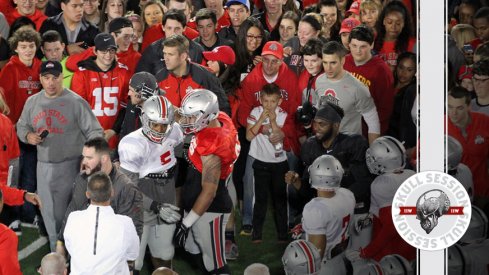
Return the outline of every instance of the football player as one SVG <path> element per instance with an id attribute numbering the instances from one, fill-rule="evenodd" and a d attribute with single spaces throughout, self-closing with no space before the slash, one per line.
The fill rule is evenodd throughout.
<path id="1" fill-rule="evenodd" d="M 342 274 L 346 273 L 344 261 L 344 251 L 348 245 L 349 235 L 349 226 L 354 214 L 355 200 L 353 193 L 347 189 L 339 187 L 344 173 L 341 163 L 334 157 L 330 155 L 322 155 L 315 160 L 309 167 L 310 183 L 312 187 L 317 190 L 317 197 L 311 200 L 304 208 L 303 213 L 302 226 L 306 234 L 306 239 L 312 243 L 319 251 L 320 255 L 324 262 L 320 274 Z"/>
<path id="2" fill-rule="evenodd" d="M 224 253 L 224 230 L 233 205 L 226 186 L 226 180 L 233 170 L 233 165 L 239 155 L 240 145 L 237 136 L 237 132 L 230 117 L 224 113 L 219 111 L 218 98 L 213 92 L 203 89 L 197 89 L 186 94 L 182 101 L 179 113 L 181 117 L 180 124 L 186 135 L 195 134 L 192 138 L 187 155 L 189 165 L 185 182 L 182 188 L 182 205 L 186 213 L 185 218 L 177 226 L 174 236 L 174 244 L 183 247 L 192 254 L 203 253 L 202 257 L 206 270 L 212 274 L 231 274 Z M 191 231 L 191 238 L 186 239 Z"/>
<path id="3" fill-rule="evenodd" d="M 176 222 L 181 218 L 178 207 L 174 206 L 176 202 L 175 188 L 176 166 L 177 161 L 173 149 L 183 141 L 183 134 L 180 128 L 174 121 L 174 108 L 164 96 L 152 96 L 143 104 L 141 117 L 142 127 L 126 136 L 122 139 L 119 145 L 119 155 L 121 168 L 138 186 L 144 196 L 143 200 L 144 214 L 144 224 L 140 247 L 140 253 L 136 263 L 135 270 L 141 270 L 147 245 L 149 245 L 155 267 L 165 266 L 171 268 L 171 260 L 174 254 L 174 248 L 172 240 Z"/>

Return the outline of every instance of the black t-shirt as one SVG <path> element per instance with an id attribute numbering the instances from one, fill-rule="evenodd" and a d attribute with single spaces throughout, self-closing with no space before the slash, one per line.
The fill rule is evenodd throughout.
<path id="1" fill-rule="evenodd" d="M 2 37 L 0 39 L 0 61 L 4 61 L 9 59 L 10 57 L 10 49 L 7 41 Z"/>

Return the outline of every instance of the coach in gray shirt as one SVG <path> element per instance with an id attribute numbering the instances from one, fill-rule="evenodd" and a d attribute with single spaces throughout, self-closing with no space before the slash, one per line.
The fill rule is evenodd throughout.
<path id="1" fill-rule="evenodd" d="M 62 85 L 63 80 L 61 63 L 54 61 L 42 62 L 40 80 L 44 89 L 27 100 L 20 118 L 17 124 L 17 135 L 22 142 L 36 145 L 38 161 L 37 167 L 38 193 L 43 203 L 41 211 L 49 238 L 51 251 L 55 251 L 57 233 L 60 229 L 64 214 L 69 202 L 73 182 L 80 169 L 80 158 L 84 142 L 88 139 L 103 135 L 103 131 L 87 102 L 69 89 L 64 89 Z"/>

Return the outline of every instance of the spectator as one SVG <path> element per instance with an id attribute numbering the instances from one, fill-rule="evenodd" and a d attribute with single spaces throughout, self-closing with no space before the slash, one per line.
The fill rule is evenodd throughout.
<path id="1" fill-rule="evenodd" d="M 47 17 L 44 13 L 36 8 L 36 3 L 25 1 L 15 1 L 16 7 L 14 11 L 5 15 L 9 25 L 10 25 L 18 18 L 22 16 L 28 17 L 30 19 L 34 22 L 37 30 L 39 30 L 42 24 Z"/>
<path id="2" fill-rule="evenodd" d="M 115 19 L 118 18 L 123 17 L 123 16 L 126 12 L 125 4 L 125 0 L 104 0 L 102 4 L 102 10 L 101 8 L 102 14 L 100 21 L 99 28 L 100 32 L 109 32 L 110 34 L 109 26 L 110 22 Z"/>
<path id="3" fill-rule="evenodd" d="M 489 59 L 489 42 L 485 42 L 485 43 L 479 45 L 476 49 L 474 53 L 474 63 L 479 61 Z"/>
<path id="4" fill-rule="evenodd" d="M 93 25 L 98 27 L 101 20 L 101 16 L 99 7 L 100 3 L 100 0 L 86 0 L 84 1 L 83 12 L 83 18 L 87 21 Z"/>
<path id="5" fill-rule="evenodd" d="M 474 15 L 480 7 L 480 3 L 476 3 L 479 1 L 462 0 L 459 6 L 458 7 L 458 12 L 457 16 L 459 25 L 460 24 L 467 24 L 472 25 L 473 23 Z"/>
<path id="6" fill-rule="evenodd" d="M 66 275 L 68 274 L 65 257 L 58 253 L 53 252 L 44 256 L 41 261 L 41 265 L 39 271 L 40 275 Z"/>
<path id="7" fill-rule="evenodd" d="M 360 21 L 365 24 L 369 27 L 375 30 L 376 24 L 380 13 L 381 13 L 382 9 L 382 5 L 378 2 L 375 0 L 363 0 L 365 1 L 361 1 L 360 8 Z"/>
<path id="8" fill-rule="evenodd" d="M 10 27 L 8 38 L 12 37 L 15 32 L 20 28 L 24 26 L 28 26 L 29 27 L 33 29 L 31 30 L 36 30 L 36 28 L 35 24 L 32 20 L 27 17 L 23 16 L 20 17 L 14 20 Z"/>
<path id="9" fill-rule="evenodd" d="M 66 251 L 64 245 L 64 233 L 66 224 L 68 217 L 72 212 L 86 209 L 90 203 L 89 199 L 85 195 L 89 178 L 97 172 L 101 171 L 108 175 L 113 185 L 113 193 L 110 204 L 116 214 L 125 215 L 132 219 L 134 225 L 140 237 L 143 231 L 143 196 L 137 187 L 135 182 L 131 181 L 120 169 L 112 164 L 110 157 L 110 149 L 107 142 L 102 137 L 97 137 L 86 141 L 83 147 L 82 154 L 81 171 L 74 180 L 71 198 L 64 214 L 61 228 L 58 234 L 58 239 L 56 247 L 56 251 L 62 255 L 66 255 Z"/>
<path id="10" fill-rule="evenodd" d="M 379 16 L 377 23 L 377 34 L 374 45 L 374 49 L 384 61 L 386 61 L 391 68 L 393 70 L 396 65 L 396 61 L 399 54 L 408 51 L 413 53 L 416 41 L 413 35 L 413 30 L 411 17 L 405 5 L 400 1 L 392 1 L 387 3 Z"/>
<path id="11" fill-rule="evenodd" d="M 79 62 L 80 70 L 76 72 L 73 77 L 71 86 L 73 91 L 75 92 L 88 102 L 93 112 L 99 121 L 104 131 L 104 136 L 109 142 L 110 147 L 115 149 L 118 139 L 115 133 L 120 132 L 120 128 L 127 103 L 127 98 L 128 84 L 130 75 L 127 66 L 116 61 L 116 53 L 117 47 L 114 37 L 106 33 L 99 33 L 95 39 L 95 46 L 94 50 L 95 56 Z M 96 78 L 99 81 L 91 81 Z"/>
<path id="12" fill-rule="evenodd" d="M 474 90 L 473 77 L 473 71 L 472 66 L 464 65 L 460 68 L 460 69 L 457 76 L 457 84 L 466 89 L 473 95 Z"/>
<path id="13" fill-rule="evenodd" d="M 207 51 L 203 52 L 204 57 L 207 61 L 207 66 L 212 73 L 218 77 L 222 86 L 225 83 L 229 74 L 229 67 L 235 63 L 235 54 L 233 50 L 230 46 L 220 46 L 215 48 L 211 51 Z"/>
<path id="14" fill-rule="evenodd" d="M 186 95 L 182 100 L 183 104 L 180 110 L 180 123 L 185 135 L 195 133 L 191 147 L 188 152 L 189 166 L 182 192 L 182 205 L 185 211 L 186 215 L 182 222 L 177 224 L 173 241 L 176 246 L 185 247 L 190 252 L 196 256 L 196 262 L 200 258 L 208 272 L 214 274 L 231 274 L 224 255 L 224 232 L 232 207 L 232 202 L 226 187 L 225 181 L 231 173 L 233 165 L 239 155 L 239 144 L 236 131 L 230 117 L 220 111 L 217 96 L 209 90 L 200 89 Z M 186 239 L 191 230 L 191 238 Z"/>
<path id="15" fill-rule="evenodd" d="M 7 116 L 10 110 L 3 97 L 5 91 L 0 86 L 0 132 L 3 133 L 0 142 L 3 148 L 0 152 L 0 183 L 6 183 L 10 186 L 18 186 L 19 167 L 19 163 L 20 151 L 18 141 L 16 137 L 16 132 L 14 126 L 12 122 Z M 10 183 L 8 181 L 10 175 Z M 13 169 L 10 172 L 9 169 Z"/>
<path id="16" fill-rule="evenodd" d="M 110 202 L 113 191 L 112 184 L 109 176 L 102 172 L 97 172 L 92 176 L 88 182 L 86 194 L 91 203 L 86 210 L 72 212 L 68 218 L 64 234 L 67 249 L 71 256 L 70 266 L 71 268 L 71 274 L 130 274 L 133 269 L 131 262 L 135 260 L 138 254 L 139 246 L 139 240 L 134 225 L 129 217 L 115 214 L 113 210 L 110 206 Z M 78 230 L 83 227 L 85 230 Z"/>
<path id="17" fill-rule="evenodd" d="M 144 30 L 146 30 L 158 24 L 161 24 L 165 13 L 165 7 L 160 3 L 162 2 L 150 0 L 145 4 L 141 15 L 142 15 L 144 22 Z"/>
<path id="18" fill-rule="evenodd" d="M 181 11 L 185 15 L 186 21 L 186 26 L 189 22 L 190 24 L 192 14 L 200 9 L 201 8 L 196 8 L 192 2 L 193 1 L 185 0 L 168 0 L 168 9 L 176 10 Z M 191 28 L 185 28 L 184 32 L 183 33 L 185 36 L 191 40 L 197 37 L 198 33 L 195 29 Z M 203 3 L 205 1 L 202 1 L 202 5 Z"/>
<path id="19" fill-rule="evenodd" d="M 45 20 L 40 29 L 41 34 L 49 30 L 56 30 L 62 37 L 67 49 L 68 54 L 74 54 L 82 52 L 85 49 L 94 45 L 94 37 L 100 32 L 96 27 L 83 18 L 83 14 L 84 0 L 61 0 L 61 9 L 64 11 L 55 16 L 49 18 Z"/>
<path id="20" fill-rule="evenodd" d="M 60 34 L 57 31 L 51 30 L 46 32 L 42 35 L 41 50 L 44 55 L 43 61 L 57 61 L 61 63 L 63 67 L 63 87 L 67 88 L 71 87 L 71 81 L 73 76 L 73 72 L 66 67 L 67 57 L 65 54 L 65 44 L 64 44 Z"/>
<path id="21" fill-rule="evenodd" d="M 353 2 L 350 6 L 349 11 L 348 9 L 345 13 L 345 18 L 352 18 L 358 20 L 360 20 L 360 1 L 356 1 L 358 0 L 354 1 Z"/>
<path id="22" fill-rule="evenodd" d="M 473 65 L 473 74 L 472 79 L 474 87 L 476 98 L 472 99 L 470 106 L 471 111 L 476 112 L 480 112 L 485 114 L 489 116 L 489 60 L 482 60 L 484 61 L 479 61 Z"/>
<path id="23" fill-rule="evenodd" d="M 9 37 L 9 31 L 10 27 L 8 23 L 4 14 L 5 13 L 0 12 L 0 36 L 6 39 Z"/>
<path id="24" fill-rule="evenodd" d="M 275 41 L 279 41 L 280 37 L 279 30 L 280 20 L 284 12 L 284 5 L 286 1 L 264 0 L 264 4 L 265 8 L 263 12 L 254 15 L 254 17 L 258 19 L 264 28 L 270 35 L 269 40 Z"/>
<path id="25" fill-rule="evenodd" d="M 134 32 L 134 37 L 133 35 L 132 42 L 133 48 L 135 51 L 139 52 L 140 46 L 142 42 L 143 30 L 143 25 L 141 21 L 141 17 L 137 14 L 136 14 L 129 12 L 128 13 L 125 17 L 129 19 L 132 23 L 133 28 Z"/>
<path id="26" fill-rule="evenodd" d="M 337 4 L 335 0 L 322 0 L 318 2 L 317 10 L 319 14 L 323 16 L 323 26 L 324 38 L 330 41 L 332 40 L 337 41 L 341 41 L 339 34 L 341 23 L 342 17 L 341 12 L 339 8 L 339 4 Z"/>
<path id="27" fill-rule="evenodd" d="M 139 271 L 143 265 L 147 245 L 151 252 L 153 264 L 155 268 L 163 266 L 171 268 L 171 262 L 174 255 L 174 247 L 172 243 L 172 238 L 175 228 L 175 223 L 180 221 L 179 209 L 176 205 L 175 181 L 177 177 L 177 160 L 175 154 L 175 148 L 183 142 L 183 134 L 180 127 L 174 122 L 174 108 L 164 96 L 152 96 L 143 103 L 141 118 L 142 127 L 124 137 L 119 146 L 119 151 L 121 170 L 136 183 L 143 194 L 144 220 L 143 234 L 141 238 L 139 255 L 136 261 L 135 269 Z M 164 213 L 170 213 L 170 218 Z"/>
<path id="28" fill-rule="evenodd" d="M 380 57 L 371 55 L 372 50 L 374 46 L 374 34 L 372 29 L 364 25 L 362 25 L 353 29 L 349 37 L 349 45 L 351 53 L 346 55 L 343 68 L 349 72 L 361 82 L 368 87 L 370 94 L 374 101 L 378 114 L 381 129 L 380 133 L 383 134 L 387 131 L 390 116 L 391 116 L 395 93 L 393 82 L 394 82 L 393 76 L 388 66 Z"/>
<path id="29" fill-rule="evenodd" d="M 474 50 L 470 42 L 476 38 L 475 30 L 472 25 L 464 24 L 456 24 L 452 29 L 450 35 L 455 41 L 457 46 L 464 54 L 466 62 L 469 65 L 473 64 L 473 58 Z"/>
<path id="30" fill-rule="evenodd" d="M 143 38 L 143 44 L 141 48 L 143 52 L 140 60 L 136 69 L 136 72 L 145 71 L 156 75 L 158 71 L 165 67 L 163 52 L 163 42 L 166 37 L 170 37 L 174 35 L 185 35 L 184 33 L 186 21 L 185 16 L 182 11 L 170 10 L 164 16 L 162 25 L 157 25 L 153 28 L 158 28 L 160 34 L 153 40 L 147 40 Z M 189 46 L 189 58 L 193 63 L 202 64 L 202 56 L 203 48 L 197 43 L 193 41 L 187 36 L 184 36 L 187 38 Z M 145 36 L 150 35 L 148 32 Z"/>
<path id="31" fill-rule="evenodd" d="M 177 34 L 165 39 L 163 43 L 163 56 L 167 67 L 162 69 L 155 75 L 161 89 L 166 91 L 166 96 L 171 103 L 176 107 L 180 107 L 184 96 L 193 89 L 198 89 L 203 88 L 211 90 L 218 97 L 220 109 L 230 114 L 229 103 L 222 87 L 218 79 L 202 66 L 188 61 L 189 51 L 189 41 L 182 35 Z"/>
<path id="32" fill-rule="evenodd" d="M 287 236 L 288 227 L 287 218 L 287 199 L 286 186 L 284 180 L 285 174 L 288 170 L 287 156 L 284 152 L 282 143 L 271 143 L 271 137 L 281 132 L 288 114 L 279 106 L 282 100 L 280 88 L 274 83 L 264 85 L 260 92 L 260 105 L 252 109 L 247 121 L 246 137 L 251 143 L 249 155 L 255 159 L 253 163 L 255 199 L 253 208 L 252 233 L 252 243 L 261 243 L 263 236 L 263 230 L 268 204 L 268 191 L 272 199 L 273 211 L 278 240 L 280 242 L 287 242 Z"/>
<path id="33" fill-rule="evenodd" d="M 203 47 L 205 51 L 211 51 L 215 48 L 221 46 L 228 46 L 232 44 L 231 41 L 225 40 L 219 37 L 216 31 L 217 18 L 214 12 L 210 9 L 205 8 L 200 10 L 196 13 L 195 21 L 197 25 L 197 31 L 199 32 L 199 36 L 193 40 L 198 43 Z"/>
<path id="34" fill-rule="evenodd" d="M 40 71 L 41 84 L 44 86 L 42 91 L 28 99 L 17 124 L 17 136 L 22 142 L 37 146 L 37 165 L 38 193 L 44 205 L 41 211 L 49 237 L 51 251 L 55 251 L 56 235 L 60 229 L 65 210 L 69 202 L 73 182 L 79 171 L 79 158 L 83 144 L 87 139 L 102 135 L 102 129 L 96 118 L 87 103 L 71 91 L 62 87 L 62 67 L 60 63 L 55 61 L 47 61 L 42 63 Z M 48 136 L 40 134 L 47 130 Z"/>
<path id="35" fill-rule="evenodd" d="M 20 275 L 22 274 L 19 263 L 18 258 L 18 253 L 16 253 L 18 245 L 18 238 L 12 230 L 2 223 L 0 223 L 0 259 L 2 264 L 0 266 L 0 274 L 5 274 Z M 4 202 L 2 189 L 0 192 L 0 214 L 2 211 Z"/>
<path id="36" fill-rule="evenodd" d="M 357 19 L 353 18 L 347 18 L 342 21 L 341 26 L 340 32 L 339 32 L 343 46 L 350 52 L 349 39 L 351 31 L 356 27 L 361 24 Z"/>
<path id="37" fill-rule="evenodd" d="M 299 23 L 299 17 L 295 12 L 291 11 L 287 11 L 282 17 L 280 21 L 279 30 L 280 38 L 279 42 L 285 47 L 285 45 L 288 41 L 296 36 L 297 36 L 298 27 Z"/>
<path id="38" fill-rule="evenodd" d="M 233 42 L 236 42 L 238 32 L 240 27 L 244 21 L 249 17 L 251 12 L 250 7 L 250 0 L 231 0 L 226 2 L 226 5 L 228 12 L 230 20 L 230 25 L 226 27 L 221 28 L 221 29 L 218 33 L 219 37 L 223 39 L 229 40 Z"/>
<path id="39" fill-rule="evenodd" d="M 489 117 L 485 114 L 470 111 L 470 102 L 471 98 L 469 93 L 465 88 L 459 87 L 454 87 L 449 92 L 447 100 L 448 102 L 448 134 L 458 140 L 463 145 L 462 163 L 466 164 L 472 172 L 474 185 L 474 205 L 482 209 L 487 215 L 489 212 L 489 184 L 489 176 L 487 166 L 487 161 L 489 157 L 489 130 L 487 126 L 489 123 Z"/>
<path id="40" fill-rule="evenodd" d="M 217 21 L 216 26 L 216 32 L 219 32 L 222 28 L 227 27 L 231 25 L 231 20 L 229 15 L 228 10 L 224 9 L 223 5 L 224 3 L 223 1 L 205 0 L 204 0 L 205 8 L 209 9 L 215 13 Z M 191 28 L 193 29 L 197 29 L 197 21 L 196 19 L 194 20 L 190 20 L 187 25 Z M 196 10 L 197 12 L 203 9 L 198 9 L 200 10 Z"/>
<path id="41" fill-rule="evenodd" d="M 343 264 L 344 258 L 344 251 L 348 245 L 350 224 L 352 223 L 356 202 L 353 194 L 350 190 L 340 187 L 344 172 L 342 165 L 335 157 L 328 155 L 323 155 L 314 160 L 309 169 L 310 179 L 310 183 L 317 193 L 317 197 L 313 199 L 305 205 L 303 212 L 302 226 L 306 234 L 306 239 L 310 242 L 317 248 L 324 263 L 321 268 L 321 274 L 346 274 L 346 269 Z M 343 266 L 343 271 L 338 269 Z"/>
<path id="42" fill-rule="evenodd" d="M 335 41 L 330 41 L 323 46 L 323 65 L 325 73 L 317 78 L 315 91 L 312 95 L 312 105 L 319 106 L 324 102 L 331 102 L 344 110 L 346 116 L 341 120 L 340 132 L 351 134 L 362 134 L 361 118 L 363 117 L 368 127 L 368 139 L 370 143 L 380 135 L 380 125 L 376 107 L 374 102 L 367 87 L 351 74 L 343 68 L 345 61 L 345 55 L 346 51 L 342 45 Z"/>

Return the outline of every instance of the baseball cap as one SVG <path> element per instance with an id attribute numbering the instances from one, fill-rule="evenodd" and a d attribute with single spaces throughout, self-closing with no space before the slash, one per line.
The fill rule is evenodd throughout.
<path id="1" fill-rule="evenodd" d="M 473 70 L 470 66 L 464 65 L 462 66 L 461 66 L 458 72 L 457 76 L 460 82 L 461 81 L 464 79 L 468 79 L 471 80 L 473 75 Z"/>
<path id="2" fill-rule="evenodd" d="M 278 58 L 278 59 L 282 59 L 283 57 L 283 47 L 279 42 L 275 41 L 269 41 L 264 45 L 261 56 L 268 55 L 272 55 Z"/>
<path id="3" fill-rule="evenodd" d="M 57 61 L 46 61 L 41 63 L 40 74 L 42 75 L 51 74 L 55 76 L 59 76 L 62 72 L 62 65 Z"/>
<path id="4" fill-rule="evenodd" d="M 95 36 L 94 42 L 96 50 L 100 50 L 117 49 L 117 44 L 116 46 L 115 40 L 112 35 L 111 35 L 107 33 L 100 33 Z"/>
<path id="5" fill-rule="evenodd" d="M 232 48 L 228 46 L 220 46 L 215 48 L 211 51 L 204 51 L 203 54 L 206 60 L 211 61 L 220 61 L 226 65 L 230 65 L 235 63 L 235 54 Z"/>
<path id="6" fill-rule="evenodd" d="M 342 21 L 340 31 L 339 33 L 350 33 L 352 30 L 354 28 L 361 24 L 362 23 L 358 20 L 354 18 L 347 18 Z"/>
<path id="7" fill-rule="evenodd" d="M 234 4 L 241 4 L 247 7 L 248 11 L 250 10 L 250 1 L 248 0 L 231 0 L 226 3 L 226 7 L 228 7 Z"/>
<path id="8" fill-rule="evenodd" d="M 345 13 L 347 16 L 351 14 L 352 13 L 357 14 L 355 15 L 360 15 L 360 1 L 354 1 L 351 5 L 349 10 Z"/>
<path id="9" fill-rule="evenodd" d="M 110 22 L 108 27 L 109 33 L 116 32 L 123 28 L 130 27 L 132 28 L 133 27 L 131 22 L 128 18 L 124 17 L 119 17 L 114 19 Z"/>

